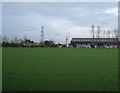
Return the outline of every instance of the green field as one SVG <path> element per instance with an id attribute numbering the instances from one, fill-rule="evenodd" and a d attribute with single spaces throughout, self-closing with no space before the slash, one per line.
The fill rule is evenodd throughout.
<path id="1" fill-rule="evenodd" d="M 113 91 L 118 90 L 118 83 L 117 85 L 118 79 L 118 50 L 116 49 L 97 49 L 77 48 L 3 48 L 2 54 L 3 77 L 3 91 Z"/>

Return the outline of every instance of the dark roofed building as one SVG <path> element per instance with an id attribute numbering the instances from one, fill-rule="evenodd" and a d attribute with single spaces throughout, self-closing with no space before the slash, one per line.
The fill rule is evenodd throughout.
<path id="1" fill-rule="evenodd" d="M 71 43 L 72 46 L 77 47 L 100 47 L 107 48 L 105 47 L 117 48 L 118 46 L 118 39 L 116 38 L 72 38 Z"/>

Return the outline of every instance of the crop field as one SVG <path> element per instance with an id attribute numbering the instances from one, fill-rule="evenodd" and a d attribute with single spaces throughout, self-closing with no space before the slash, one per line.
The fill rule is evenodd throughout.
<path id="1" fill-rule="evenodd" d="M 117 85 L 118 79 L 118 50 L 116 49 L 103 49 L 73 48 L 3 48 L 2 51 L 2 60 L 3 74 L 2 72 L 3 78 L 2 76 L 3 84 L 3 91 L 114 91 L 118 90 L 118 83 Z"/>

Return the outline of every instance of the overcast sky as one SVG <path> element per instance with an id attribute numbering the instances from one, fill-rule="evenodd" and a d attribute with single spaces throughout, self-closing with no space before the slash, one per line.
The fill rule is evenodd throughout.
<path id="1" fill-rule="evenodd" d="M 3 36 L 5 35 L 11 39 L 15 37 L 16 36 L 19 38 L 23 38 L 24 35 L 33 40 L 37 42 L 40 42 L 40 32 L 42 24 L 44 27 L 44 33 L 45 39 L 47 39 L 55 41 L 57 43 L 65 43 L 65 35 L 67 35 L 69 39 L 70 42 L 71 38 L 76 38 L 91 37 L 90 31 L 90 27 L 93 23 L 95 26 L 99 26 L 98 25 L 104 30 L 110 29 L 111 31 L 115 28 L 117 28 L 118 22 L 118 17 L 117 19 L 118 13 L 118 4 L 117 2 L 105 3 L 106 2 L 102 3 L 96 2 L 97 3 L 92 2 L 82 3 L 83 2 L 76 3 L 70 2 L 72 3 L 59 3 L 47 2 L 43 3 L 41 2 L 37 3 L 33 2 L 19 2 L 15 3 L 13 2 L 5 3 L 5 1 L 2 5 L 2 31 Z"/>

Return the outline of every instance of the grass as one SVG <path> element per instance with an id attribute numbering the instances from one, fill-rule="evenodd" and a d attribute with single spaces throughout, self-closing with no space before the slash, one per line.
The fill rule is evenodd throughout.
<path id="1" fill-rule="evenodd" d="M 118 90 L 118 83 L 117 85 L 118 79 L 118 53 L 117 49 L 102 49 L 72 48 L 3 48 L 2 56 L 3 64 L 2 62 L 3 72 L 3 91 L 114 91 Z"/>

